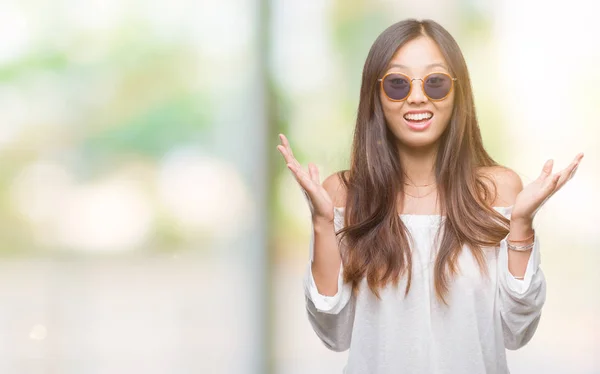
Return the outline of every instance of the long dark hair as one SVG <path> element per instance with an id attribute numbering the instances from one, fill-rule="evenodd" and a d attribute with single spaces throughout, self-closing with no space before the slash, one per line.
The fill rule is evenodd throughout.
<path id="1" fill-rule="evenodd" d="M 498 165 L 484 149 L 475 111 L 470 80 L 465 60 L 454 38 L 441 26 L 434 21 L 409 19 L 394 24 L 381 33 L 370 49 L 363 70 L 358 111 L 352 149 L 350 170 L 339 175 L 347 190 L 344 218 L 347 225 L 337 233 L 347 250 L 343 251 L 345 281 L 352 282 L 354 293 L 358 290 L 359 282 L 366 277 L 370 289 L 378 297 L 380 288 L 391 282 L 397 285 L 401 276 L 407 275 L 406 295 L 409 291 L 412 277 L 411 266 L 412 260 L 407 229 L 398 214 L 398 196 L 403 195 L 404 175 L 398 156 L 394 135 L 388 130 L 381 102 L 378 82 L 396 51 L 407 42 L 422 36 L 430 37 L 439 47 L 453 76 L 458 78 L 455 90 L 453 111 L 449 124 L 440 138 L 435 167 L 435 174 L 438 185 L 438 199 L 445 218 L 434 269 L 436 295 L 444 304 L 449 287 L 450 276 L 457 274 L 457 258 L 465 244 L 469 247 L 483 274 L 488 274 L 482 247 L 496 246 L 508 233 L 508 220 L 490 207 L 496 193 L 494 186 L 484 181 L 485 176 L 477 171 L 481 167 Z"/>

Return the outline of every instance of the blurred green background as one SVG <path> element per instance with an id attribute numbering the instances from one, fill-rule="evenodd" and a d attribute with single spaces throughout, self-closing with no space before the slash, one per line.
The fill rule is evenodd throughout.
<path id="1" fill-rule="evenodd" d="M 497 160 L 518 172 L 526 184 L 536 177 L 545 159 L 554 158 L 556 167 L 565 167 L 580 150 L 586 155 L 576 177 L 539 212 L 535 225 L 542 241 L 542 264 L 548 283 L 548 298 L 535 339 L 523 349 L 508 354 L 512 372 L 599 373 L 600 322 L 599 228 L 600 157 L 598 153 L 600 85 L 600 26 L 595 2 L 579 0 L 563 3 L 463 0 L 388 1 L 208 0 L 137 1 L 133 0 L 4 0 L 0 7 L 0 299 L 0 372 L 7 373 L 324 373 L 341 372 L 348 354 L 328 351 L 313 332 L 305 315 L 302 277 L 308 259 L 309 211 L 302 194 L 276 149 L 278 132 L 286 134 L 300 163 L 316 162 L 322 178 L 348 166 L 363 63 L 372 43 L 386 27 L 406 17 L 431 18 L 444 25 L 458 41 L 470 69 L 478 114 L 486 147 Z"/>

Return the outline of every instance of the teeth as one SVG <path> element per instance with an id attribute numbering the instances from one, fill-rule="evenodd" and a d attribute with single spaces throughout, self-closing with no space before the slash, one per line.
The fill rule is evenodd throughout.
<path id="1" fill-rule="evenodd" d="M 427 112 L 429 113 L 410 114 L 408 114 L 404 115 L 404 119 L 405 118 L 408 120 L 418 121 L 431 118 L 432 117 L 432 113 L 431 113 Z"/>

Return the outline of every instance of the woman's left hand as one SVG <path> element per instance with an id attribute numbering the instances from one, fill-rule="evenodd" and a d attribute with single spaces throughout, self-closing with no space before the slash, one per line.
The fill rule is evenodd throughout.
<path id="1" fill-rule="evenodd" d="M 530 221 L 547 200 L 571 179 L 574 175 L 580 162 L 583 157 L 583 153 L 579 153 L 575 158 L 573 162 L 566 168 L 559 172 L 552 174 L 553 160 L 548 160 L 545 164 L 539 177 L 534 181 L 525 187 L 517 196 L 512 211 L 511 220 L 519 220 Z"/>

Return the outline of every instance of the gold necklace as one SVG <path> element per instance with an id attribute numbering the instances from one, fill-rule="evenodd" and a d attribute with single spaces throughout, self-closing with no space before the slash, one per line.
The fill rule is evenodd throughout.
<path id="1" fill-rule="evenodd" d="M 431 183 L 422 185 L 418 185 L 414 184 L 410 178 L 404 173 L 403 172 L 404 176 L 412 183 L 402 182 L 406 185 L 410 185 L 416 187 L 424 187 L 429 186 L 437 183 L 435 181 Z"/>
<path id="2" fill-rule="evenodd" d="M 420 196 L 416 196 L 408 193 L 409 192 L 404 191 L 405 194 L 412 197 L 417 198 L 421 198 L 425 197 L 429 195 L 435 191 L 436 191 L 436 188 L 433 189 L 429 192 L 424 195 Z"/>
<path id="3" fill-rule="evenodd" d="M 412 184 L 404 182 L 405 185 L 408 185 L 416 187 L 424 187 L 429 186 L 437 183 L 435 182 L 433 182 L 429 184 L 419 185 Z"/>

